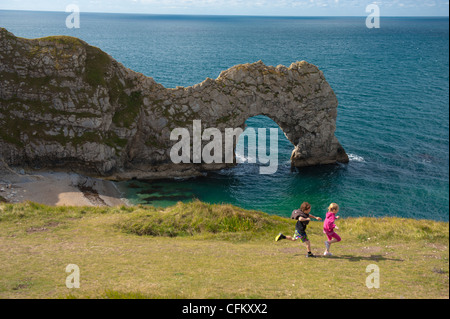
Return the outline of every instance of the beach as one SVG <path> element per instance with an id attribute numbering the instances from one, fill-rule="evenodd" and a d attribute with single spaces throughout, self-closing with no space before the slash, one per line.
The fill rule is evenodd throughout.
<path id="1" fill-rule="evenodd" d="M 128 205 L 125 199 L 121 198 L 121 194 L 113 182 L 91 177 L 84 176 L 73 172 L 51 171 L 28 171 L 21 168 L 11 168 L 0 162 L 0 201 L 5 201 L 11 203 L 20 203 L 29 201 L 52 206 L 115 206 Z"/>

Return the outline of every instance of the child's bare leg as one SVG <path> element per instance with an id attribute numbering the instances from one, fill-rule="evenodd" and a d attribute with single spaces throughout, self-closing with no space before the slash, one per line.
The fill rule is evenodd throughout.
<path id="1" fill-rule="evenodd" d="M 296 239 L 295 239 L 291 236 L 285 236 L 287 240 L 296 241 Z"/>
<path id="2" fill-rule="evenodd" d="M 328 245 L 326 249 L 326 252 L 329 253 L 329 251 L 328 247 L 331 246 L 332 243 L 335 243 L 341 241 L 333 237 L 331 240 L 329 240 L 325 241 L 329 244 Z"/>
<path id="3" fill-rule="evenodd" d="M 307 252 L 311 252 L 311 245 L 309 240 L 305 242 L 305 244 L 307 248 Z"/>

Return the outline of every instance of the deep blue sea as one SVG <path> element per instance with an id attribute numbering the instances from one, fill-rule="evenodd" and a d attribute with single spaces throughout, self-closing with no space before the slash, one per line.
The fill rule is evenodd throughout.
<path id="1" fill-rule="evenodd" d="M 262 60 L 267 65 L 289 65 L 294 61 L 305 60 L 319 66 L 339 99 L 336 135 L 350 157 L 351 163 L 307 168 L 291 173 L 289 159 L 293 147 L 279 130 L 279 169 L 274 175 L 258 175 L 258 164 L 243 163 L 231 169 L 219 171 L 200 178 L 151 182 L 138 181 L 120 182 L 119 186 L 131 202 L 163 206 L 194 198 L 213 203 L 229 203 L 246 208 L 287 216 L 304 201 L 311 202 L 313 214 L 323 216 L 330 201 L 340 204 L 340 216 L 395 216 L 449 221 L 449 18 L 407 18 L 381 17 L 380 29 L 367 29 L 364 17 L 298 17 L 187 16 L 81 13 L 79 29 L 69 29 L 64 25 L 68 13 L 0 11 L 0 26 L 21 37 L 32 38 L 53 35 L 69 35 L 78 37 L 108 53 L 127 67 L 151 77 L 167 87 L 187 86 L 202 82 L 206 77 L 215 78 L 224 70 L 234 65 Z M 260 116 L 247 120 L 248 127 L 278 127 L 270 118 Z"/>

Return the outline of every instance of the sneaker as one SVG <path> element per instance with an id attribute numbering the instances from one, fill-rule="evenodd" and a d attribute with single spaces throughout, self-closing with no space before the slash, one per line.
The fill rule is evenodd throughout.
<path id="1" fill-rule="evenodd" d="M 287 237 L 281 233 L 280 233 L 276 236 L 275 241 L 279 241 L 280 239 L 284 239 Z"/>
<path id="2" fill-rule="evenodd" d="M 324 252 L 324 256 L 332 256 L 332 253 L 328 252 Z"/>
<path id="3" fill-rule="evenodd" d="M 326 250 L 329 251 L 330 247 L 330 243 L 327 241 L 325 241 Z"/>
<path id="4" fill-rule="evenodd" d="M 308 253 L 307 253 L 306 257 L 311 258 L 317 257 L 315 255 L 310 252 Z"/>

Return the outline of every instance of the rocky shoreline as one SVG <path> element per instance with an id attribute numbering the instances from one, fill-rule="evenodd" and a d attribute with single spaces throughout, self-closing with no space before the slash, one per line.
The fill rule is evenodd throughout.
<path id="1" fill-rule="evenodd" d="M 29 201 L 52 206 L 128 206 L 129 204 L 126 199 L 122 198 L 122 195 L 113 182 L 81 175 L 77 173 L 57 171 L 29 171 L 22 168 L 16 167 L 11 168 L 0 161 L 0 203 L 21 203 Z"/>

